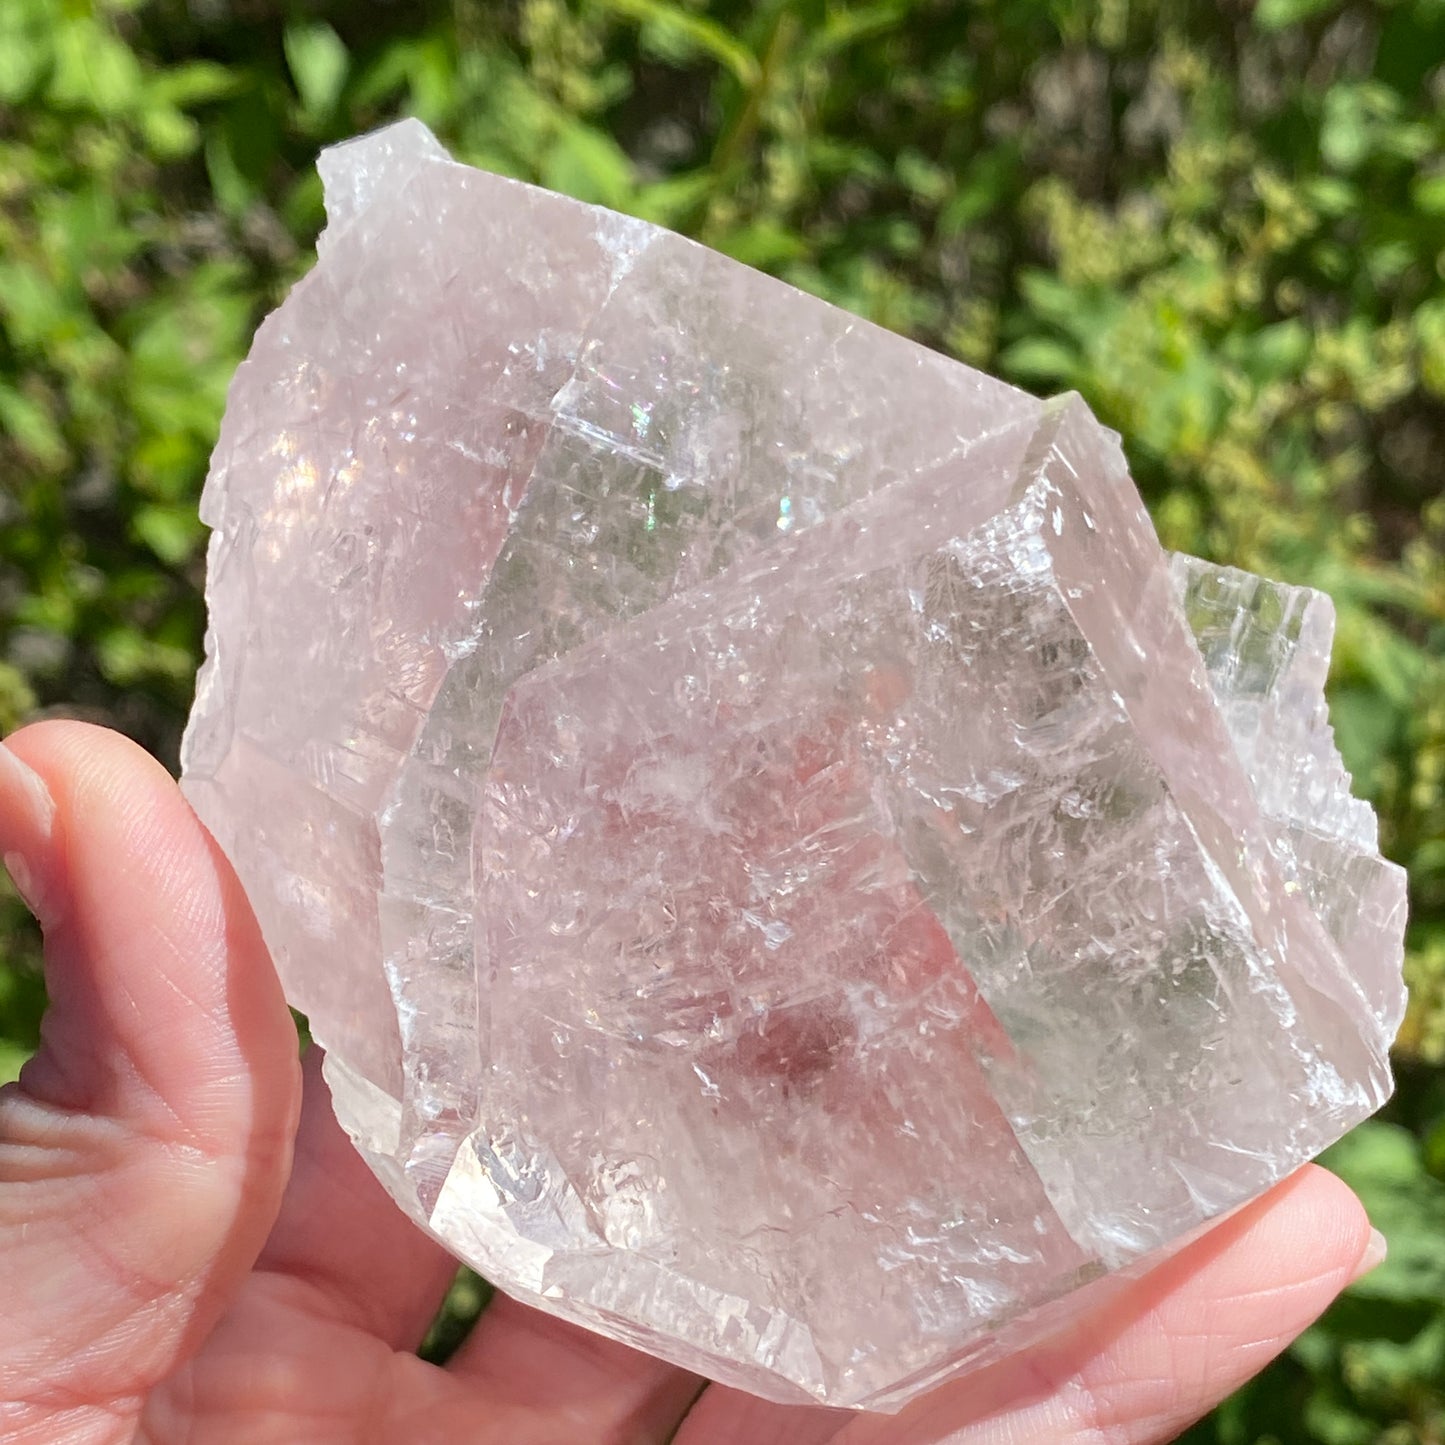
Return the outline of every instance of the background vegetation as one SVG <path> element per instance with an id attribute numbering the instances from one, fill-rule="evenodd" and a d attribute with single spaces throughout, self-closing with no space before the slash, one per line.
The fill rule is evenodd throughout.
<path id="1" fill-rule="evenodd" d="M 1037 391 L 1076 388 L 1123 437 L 1165 542 L 1332 592 L 1341 614 L 1332 700 L 1340 742 L 1360 787 L 1380 808 L 1385 849 L 1411 871 L 1410 1014 L 1398 1049 L 1399 1099 L 1332 1153 L 1390 1238 L 1392 1256 L 1265 1376 L 1190 1434 L 1190 1441 L 1413 1445 L 1445 1440 L 1445 859 L 1445 0 L 520 0 L 511 4 L 440 0 L 2 0 L 0 41 L 0 728 L 53 708 L 110 721 L 173 761 L 200 645 L 203 534 L 194 507 L 230 375 L 256 322 L 306 266 L 321 217 L 316 148 L 404 112 L 421 116 L 465 159 L 652 218 Z M 10 896 L 0 897 L 0 1077 L 11 1077 L 34 1043 L 41 1004 L 33 934 Z"/>

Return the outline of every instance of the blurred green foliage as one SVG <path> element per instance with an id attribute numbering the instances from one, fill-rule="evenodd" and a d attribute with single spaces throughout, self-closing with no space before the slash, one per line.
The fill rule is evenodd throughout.
<path id="1" fill-rule="evenodd" d="M 1445 808 L 1445 0 L 556 0 L 408 0 L 350 5 L 334 0 L 4 0 L 0 7 L 0 729 L 51 708 L 111 721 L 173 761 L 200 645 L 204 537 L 194 507 L 229 379 L 254 325 L 305 267 L 322 218 L 316 148 L 406 112 L 426 120 L 464 159 L 663 222 L 853 310 L 1042 392 L 1074 387 L 1121 433 L 1166 543 L 1330 591 L 1340 611 L 1332 715 L 1359 787 L 1380 809 L 1384 848 L 1411 871 L 1410 1012 L 1398 1050 L 1403 1087 L 1388 1114 L 1341 1143 L 1329 1161 L 1360 1190 L 1390 1237 L 1393 1256 L 1266 1374 L 1188 1436 L 1194 1444 L 1426 1445 L 1445 1434 Z M 0 896 L 0 1080 L 34 1047 L 42 1002 L 32 933 L 10 896 Z M 482 1298 L 464 1282 L 459 1315 Z"/>

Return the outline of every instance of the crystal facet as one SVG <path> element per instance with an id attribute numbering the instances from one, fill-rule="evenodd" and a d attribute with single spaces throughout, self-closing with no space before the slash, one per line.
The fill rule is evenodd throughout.
<path id="1" fill-rule="evenodd" d="M 657 228 L 456 164 L 410 121 L 324 155 L 329 222 L 317 267 L 263 325 L 236 380 L 208 486 L 211 634 L 184 756 L 187 792 L 240 871 L 293 1001 L 311 1017 L 343 1124 L 403 1209 L 504 1289 L 543 1308 L 771 1398 L 885 1409 L 1066 1319 L 1082 1285 L 1150 1257 L 1271 1184 L 1381 1104 L 1402 1003 L 1403 875 L 1379 857 L 1371 810 L 1352 798 L 1323 707 L 1333 612 L 1323 595 L 1162 552 L 1111 434 L 1073 397 L 1044 403 Z"/>

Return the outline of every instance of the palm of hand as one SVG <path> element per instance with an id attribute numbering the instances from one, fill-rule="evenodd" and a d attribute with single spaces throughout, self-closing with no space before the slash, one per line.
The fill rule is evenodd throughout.
<path id="1" fill-rule="evenodd" d="M 1118 1294 L 1048 1346 L 936 1391 L 895 1418 L 767 1405 L 498 1298 L 446 1369 L 425 1364 L 413 1354 L 452 1276 L 453 1261 L 398 1213 L 335 1126 L 314 1057 L 298 1070 L 290 1020 L 254 922 L 233 875 L 164 772 L 119 737 L 76 724 L 42 724 L 0 747 L 0 853 L 45 925 L 50 1010 L 41 1052 L 0 1098 L 0 1442 L 376 1442 L 474 1442 L 487 1445 L 966 1445 L 1165 1441 L 1263 1364 L 1379 1254 L 1357 1200 L 1328 1174 L 1309 1168 Z"/>

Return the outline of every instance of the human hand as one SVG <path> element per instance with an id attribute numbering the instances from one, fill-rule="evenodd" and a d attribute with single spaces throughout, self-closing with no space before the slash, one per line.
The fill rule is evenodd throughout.
<path id="1" fill-rule="evenodd" d="M 254 919 L 231 870 L 161 767 L 119 736 L 79 724 L 44 723 L 0 745 L 0 853 L 44 925 L 50 1007 L 41 1050 L 0 1098 L 0 1442 L 142 1442 L 539 1445 L 1072 1445 L 1166 1441 L 1263 1365 L 1384 1251 L 1352 1193 L 1322 1169 L 1306 1168 L 1126 1289 L 1051 1343 L 940 1389 L 894 1418 L 779 1406 L 757 1401 L 498 1297 L 446 1369 L 427 1365 L 413 1354 L 454 1273 L 455 1262 L 397 1211 L 336 1126 L 314 1056 L 298 1067 L 294 1029 Z"/>

